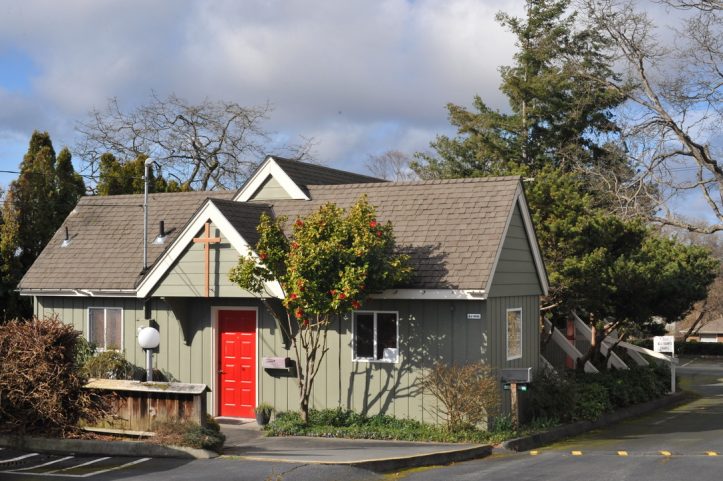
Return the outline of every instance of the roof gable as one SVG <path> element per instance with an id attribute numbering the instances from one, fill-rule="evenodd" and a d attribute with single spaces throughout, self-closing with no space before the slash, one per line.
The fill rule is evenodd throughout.
<path id="1" fill-rule="evenodd" d="M 264 161 L 249 179 L 234 196 L 233 200 L 243 202 L 254 199 L 272 179 L 284 190 L 277 192 L 279 199 L 289 198 L 299 200 L 309 200 L 307 186 L 316 185 L 359 184 L 374 182 L 383 182 L 383 180 L 359 174 L 339 170 L 323 166 L 296 161 L 279 157 L 267 156 Z M 260 200 L 273 200 L 270 196 Z"/>

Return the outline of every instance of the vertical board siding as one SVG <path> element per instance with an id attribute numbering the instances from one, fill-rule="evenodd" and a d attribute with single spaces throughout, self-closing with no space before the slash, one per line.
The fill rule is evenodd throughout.
<path id="1" fill-rule="evenodd" d="M 521 368 L 532 367 L 534 372 L 539 366 L 540 342 L 539 311 L 539 296 L 512 296 L 491 298 L 487 300 L 487 317 L 490 321 L 489 326 L 492 337 L 492 343 L 495 347 L 491 363 L 502 368 Z M 522 308 L 522 357 L 508 362 L 506 348 L 506 310 L 514 308 Z M 510 399 L 508 391 L 503 391 L 503 411 L 508 413 L 510 409 Z"/>
<path id="2" fill-rule="evenodd" d="M 352 330 L 351 313 L 336 320 L 328 335 L 328 350 L 314 385 L 313 408 L 346 408 L 369 414 L 381 413 L 438 423 L 437 399 L 420 389 L 419 377 L 437 361 L 451 364 L 483 361 L 494 367 L 537 367 L 539 352 L 539 297 L 533 296 L 492 298 L 485 301 L 439 301 L 375 300 L 365 305 L 364 310 L 398 311 L 399 315 L 399 361 L 395 363 L 356 362 L 352 360 Z M 296 377 L 270 374 L 261 367 L 261 358 L 275 356 L 294 357 L 292 352 L 285 349 L 282 333 L 273 317 L 260 302 L 252 299 L 191 299 L 178 307 L 186 317 L 186 333 L 169 304 L 159 298 L 151 300 L 151 315 L 159 325 L 162 341 L 154 360 L 155 366 L 178 381 L 205 384 L 213 388 L 216 374 L 215 343 L 211 315 L 211 306 L 245 306 L 258 308 L 258 364 L 257 401 L 271 403 L 278 412 L 299 409 Z M 133 365 L 144 366 L 145 358 L 136 341 L 137 328 L 147 324 L 142 300 L 119 298 L 85 298 L 37 297 L 35 307 L 37 316 L 57 314 L 87 336 L 87 307 L 123 307 L 125 356 Z M 506 362 L 505 337 L 506 308 L 523 307 L 523 354 L 522 359 Z M 216 412 L 213 394 L 208 394 L 207 402 L 210 410 Z M 481 319 L 468 319 L 468 314 L 480 314 Z"/>
<path id="3" fill-rule="evenodd" d="M 188 247 L 175 262 L 153 292 L 153 297 L 205 297 L 205 249 L 203 243 L 190 243 Z M 210 244 L 209 263 L 209 296 L 214 297 L 249 297 L 248 293 L 229 280 L 228 272 L 238 264 L 239 254 L 213 224 L 211 230 L 211 237 L 220 237 L 221 243 Z M 204 234 L 204 230 L 200 229 L 196 237 Z"/>
<path id="4" fill-rule="evenodd" d="M 514 210 L 496 269 L 494 273 L 492 285 L 490 289 L 489 297 L 524 295 L 541 295 L 542 291 L 539 281 L 536 268 L 521 214 L 518 205 Z"/>
<path id="5" fill-rule="evenodd" d="M 365 362 L 352 361 L 352 322 L 350 314 L 337 319 L 328 333 L 328 351 L 315 381 L 312 399 L 312 408 L 346 408 L 369 414 L 385 413 L 399 417 L 408 417 L 429 422 L 438 422 L 435 398 L 421 390 L 418 380 L 423 371 L 438 361 L 448 363 L 479 362 L 489 347 L 482 345 L 484 327 L 486 323 L 486 309 L 483 301 L 440 301 L 376 300 L 364 305 L 363 310 L 397 311 L 399 315 L 399 363 Z M 260 368 L 259 379 L 260 401 L 271 403 L 278 410 L 298 409 L 298 397 L 294 378 L 274 376 Z M 277 330 L 270 321 L 262 325 L 262 356 L 288 356 L 293 358 L 293 354 L 284 350 Z M 467 313 L 479 313 L 483 319 L 467 320 Z"/>
<path id="6" fill-rule="evenodd" d="M 292 198 L 281 185 L 273 176 L 269 176 L 251 197 L 250 200 L 266 200 L 289 199 Z"/>

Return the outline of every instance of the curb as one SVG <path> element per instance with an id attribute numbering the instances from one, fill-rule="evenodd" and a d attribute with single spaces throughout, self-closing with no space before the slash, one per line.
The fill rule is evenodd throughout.
<path id="1" fill-rule="evenodd" d="M 404 469 L 442 465 L 482 458 L 491 455 L 493 448 L 491 445 L 480 445 L 467 448 L 433 453 L 429 453 L 416 456 L 391 458 L 359 461 L 346 463 L 329 463 L 332 464 L 339 464 L 351 466 L 376 472 L 385 472 L 396 471 Z"/>
<path id="2" fill-rule="evenodd" d="M 117 456 L 121 456 L 193 459 L 208 459 L 218 457 L 217 453 L 207 450 L 176 446 L 167 446 L 136 441 L 109 441 L 78 439 L 59 439 L 38 437 L 6 436 L 0 436 L 0 448 L 10 448 L 25 451 L 33 451 L 47 453 L 63 454 Z"/>
<path id="3" fill-rule="evenodd" d="M 323 461 L 288 459 L 269 457 L 248 456 L 240 455 L 240 459 L 255 461 L 288 463 L 313 465 L 346 466 L 354 467 L 380 473 L 398 471 L 413 468 L 443 465 L 487 457 L 493 452 L 493 445 L 473 445 L 475 446 L 410 456 L 352 461 Z"/>
<path id="4" fill-rule="evenodd" d="M 689 399 L 689 395 L 684 392 L 677 392 L 645 403 L 627 407 L 603 415 L 595 421 L 582 421 L 553 428 L 548 431 L 509 440 L 500 444 L 501 448 L 513 451 L 525 451 L 558 441 L 565 438 L 574 436 L 613 424 L 632 417 L 636 417 L 656 410 L 678 404 Z"/>

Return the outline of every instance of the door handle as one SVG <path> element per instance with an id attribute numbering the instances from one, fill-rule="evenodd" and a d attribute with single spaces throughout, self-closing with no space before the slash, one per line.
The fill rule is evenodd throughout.
<path id="1" fill-rule="evenodd" d="M 225 374 L 225 371 L 221 370 L 218 370 L 218 373 L 221 374 Z"/>

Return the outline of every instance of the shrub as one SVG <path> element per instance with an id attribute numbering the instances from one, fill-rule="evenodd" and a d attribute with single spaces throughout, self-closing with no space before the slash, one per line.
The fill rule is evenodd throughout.
<path id="1" fill-rule="evenodd" d="M 592 383 L 581 383 L 576 385 L 575 390 L 575 401 L 572 416 L 573 420 L 595 420 L 604 413 L 613 409 L 607 391 L 603 385 Z"/>
<path id="2" fill-rule="evenodd" d="M 529 394 L 530 412 L 533 419 L 555 419 L 561 421 L 568 421 L 571 417 L 571 412 L 570 408 L 574 403 L 574 391 L 573 384 L 570 378 L 563 373 L 561 374 L 549 369 L 542 369 L 536 371 L 533 376 L 533 380 L 530 386 Z"/>
<path id="3" fill-rule="evenodd" d="M 449 365 L 437 363 L 421 379 L 422 388 L 437 398 L 438 402 L 434 410 L 445 418 L 449 430 L 461 429 L 465 426 L 475 426 L 485 421 L 499 412 L 501 401 L 499 383 L 493 371 L 483 363 L 473 363 L 465 365 Z"/>
<path id="4" fill-rule="evenodd" d="M 114 351 L 105 351 L 98 353 L 86 360 L 84 366 L 84 370 L 87 376 L 91 378 L 113 379 L 128 380 L 139 379 L 142 374 L 142 370 L 125 359 L 124 355 L 120 352 Z"/>
<path id="5" fill-rule="evenodd" d="M 80 342 L 81 334 L 70 326 L 62 323 L 57 317 L 25 321 L 10 321 L 0 329 L 0 424 L 0 430 L 19 432 L 31 432 L 61 435 L 78 430 L 77 424 L 81 419 L 92 423 L 100 418 L 107 408 L 102 399 L 96 395 L 83 389 L 86 379 L 77 361 L 82 358 L 84 345 Z"/>
<path id="6" fill-rule="evenodd" d="M 153 430 L 157 435 L 151 440 L 157 443 L 177 445 L 200 449 L 207 449 L 220 453 L 223 447 L 225 440 L 225 435 L 220 432 L 220 427 L 215 421 L 211 423 L 207 422 L 207 426 L 203 427 L 196 423 L 192 422 L 161 422 L 153 424 Z"/>

